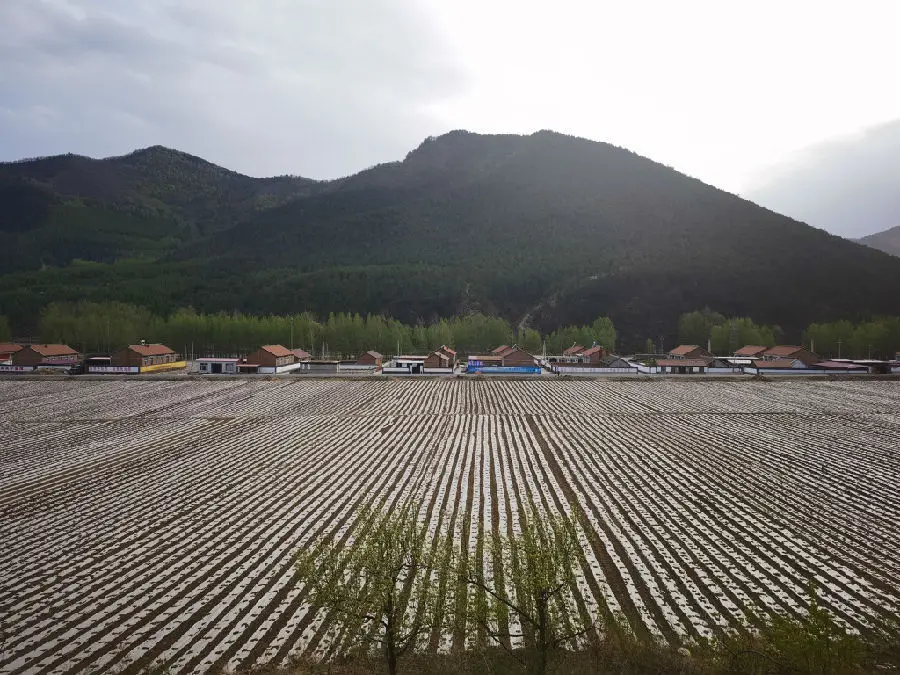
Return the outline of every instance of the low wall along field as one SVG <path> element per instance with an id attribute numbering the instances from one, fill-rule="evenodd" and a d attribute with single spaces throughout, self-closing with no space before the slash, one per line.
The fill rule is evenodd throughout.
<path id="1" fill-rule="evenodd" d="M 746 620 L 748 611 L 801 612 L 810 580 L 838 620 L 861 631 L 900 610 L 900 393 L 897 382 L 382 380 L 323 379 L 164 381 L 111 378 L 107 381 L 0 381 L 0 617 L 6 645 L 0 651 L 0 672 L 57 672 L 131 665 L 129 672 L 164 661 L 177 673 L 282 662 L 294 653 L 329 656 L 337 633 L 306 605 L 303 589 L 292 582 L 292 552 L 323 532 L 353 535 L 352 513 L 363 500 L 416 499 L 423 528 L 471 555 L 487 555 L 479 543 L 486 533 L 515 532 L 528 506 L 542 513 L 574 513 L 584 526 L 578 595 L 589 613 L 621 612 L 638 633 L 676 643 Z M 451 648 L 452 636 L 432 635 L 421 649 Z"/>

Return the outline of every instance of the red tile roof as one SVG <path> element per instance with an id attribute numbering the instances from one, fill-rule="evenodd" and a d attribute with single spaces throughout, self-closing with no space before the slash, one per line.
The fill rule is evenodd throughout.
<path id="1" fill-rule="evenodd" d="M 26 349 L 31 349 L 43 356 L 60 356 L 64 355 L 77 354 L 76 351 L 67 345 L 59 344 L 37 344 L 26 347 Z"/>
<path id="2" fill-rule="evenodd" d="M 583 352 L 581 356 L 590 356 L 598 352 L 604 351 L 604 347 L 599 345 L 595 345 L 588 349 Z"/>
<path id="3" fill-rule="evenodd" d="M 442 345 L 439 350 L 440 351 L 446 352 L 448 354 L 456 355 L 457 353 L 456 351 L 449 347 L 445 345 Z"/>
<path id="4" fill-rule="evenodd" d="M 500 354 L 505 351 L 509 349 L 510 349 L 509 346 L 504 344 L 492 350 L 491 354 Z"/>
<path id="5" fill-rule="evenodd" d="M 136 345 L 129 345 L 127 349 L 143 356 L 155 356 L 173 354 L 174 351 L 165 345 L 159 344 L 138 344 Z"/>
<path id="6" fill-rule="evenodd" d="M 779 345 L 769 349 L 764 352 L 764 356 L 772 356 L 787 357 L 805 349 L 803 348 L 805 347 L 793 345 Z"/>
<path id="7" fill-rule="evenodd" d="M 576 344 L 569 348 L 564 350 L 563 355 L 570 356 L 579 354 L 584 351 L 584 346 Z"/>
<path id="8" fill-rule="evenodd" d="M 657 365 L 664 367 L 708 367 L 712 361 L 711 359 L 705 359 L 701 358 L 695 359 L 689 359 L 682 358 L 678 359 L 661 359 L 657 361 Z"/>
<path id="9" fill-rule="evenodd" d="M 13 343 L 0 343 L 0 353 L 14 353 L 20 351 L 23 347 L 20 345 Z"/>
<path id="10" fill-rule="evenodd" d="M 765 352 L 768 348 L 766 346 L 748 345 L 737 350 L 734 354 L 734 356 L 743 357 L 749 357 L 756 356 L 760 354 Z"/>
<path id="11" fill-rule="evenodd" d="M 298 348 L 291 351 L 298 360 L 306 360 L 311 359 L 311 355 L 303 349 Z"/>
<path id="12" fill-rule="evenodd" d="M 813 364 L 814 368 L 832 369 L 851 370 L 863 370 L 868 371 L 868 367 L 860 364 L 844 362 L 844 361 L 839 362 L 833 361 L 824 361 Z"/>
<path id="13" fill-rule="evenodd" d="M 669 352 L 672 355 L 684 356 L 695 350 L 700 349 L 699 345 L 680 345 Z"/>
<path id="14" fill-rule="evenodd" d="M 269 353 L 278 358 L 289 356 L 293 356 L 293 352 L 281 345 L 265 345 L 259 348 Z"/>

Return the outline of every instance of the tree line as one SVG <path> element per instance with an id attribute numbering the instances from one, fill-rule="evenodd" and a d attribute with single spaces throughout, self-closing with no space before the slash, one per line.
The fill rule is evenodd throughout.
<path id="1" fill-rule="evenodd" d="M 900 351 L 900 317 L 882 317 L 856 323 L 845 320 L 827 323 L 811 323 L 802 334 L 802 344 L 824 358 L 891 359 Z M 784 342 L 784 332 L 778 325 L 761 325 L 746 317 L 727 317 L 708 308 L 680 315 L 678 323 L 678 340 L 680 344 L 697 344 L 705 347 L 710 343 L 713 353 L 722 355 L 731 354 L 744 345 L 772 346 Z M 648 346 L 656 344 L 648 340 Z"/>
<path id="2" fill-rule="evenodd" d="M 900 317 L 884 317 L 855 324 L 848 321 L 840 321 L 828 323 L 813 323 L 803 333 L 804 344 L 808 345 L 817 353 L 828 358 L 865 358 L 890 359 L 900 352 Z"/>
<path id="3" fill-rule="evenodd" d="M 201 313 L 190 308 L 180 309 L 167 316 L 158 315 L 146 308 L 119 302 L 83 302 L 73 303 L 50 303 L 40 316 L 39 331 L 41 341 L 67 343 L 83 352 L 106 352 L 141 341 L 164 343 L 181 353 L 199 355 L 235 355 L 252 351 L 264 344 L 277 344 L 304 349 L 317 357 L 354 357 L 363 351 L 375 350 L 384 354 L 423 353 L 445 344 L 466 355 L 484 352 L 503 344 L 516 345 L 532 353 L 541 353 L 546 346 L 548 353 L 558 353 L 577 342 L 587 347 L 597 342 L 611 351 L 615 349 L 616 329 L 607 317 L 599 317 L 591 325 L 562 327 L 546 336 L 531 328 L 517 328 L 504 319 L 475 313 L 413 325 L 380 315 L 333 313 L 322 319 L 308 312 L 280 315 L 256 315 L 237 313 Z"/>
<path id="4" fill-rule="evenodd" d="M 309 312 L 280 315 L 258 315 L 239 313 L 202 313 L 186 307 L 166 316 L 126 302 L 83 302 L 49 304 L 40 315 L 38 338 L 44 342 L 63 342 L 86 352 L 105 352 L 142 340 L 165 343 L 177 351 L 198 355 L 247 353 L 262 344 L 274 343 L 303 348 L 316 356 L 351 357 L 371 348 L 385 354 L 426 352 L 446 343 L 464 354 L 483 352 L 502 344 L 515 344 L 532 353 L 559 354 L 576 343 L 588 347 L 596 343 L 614 352 L 617 342 L 616 328 L 608 317 L 601 316 L 588 325 L 563 326 L 546 335 L 531 328 L 518 329 L 504 319 L 477 313 L 412 325 L 381 315 L 333 313 L 322 319 Z M 825 358 L 863 358 L 892 359 L 900 349 L 900 317 L 882 317 L 858 323 L 843 321 L 810 324 L 802 334 L 802 344 Z M 714 354 L 729 355 L 744 345 L 774 346 L 786 340 L 780 326 L 758 324 L 750 317 L 730 317 L 707 308 L 682 314 L 678 320 L 677 343 L 710 346 Z M 663 353 L 673 346 L 648 338 L 644 349 L 648 353 Z M 7 317 L 0 314 L 0 342 L 14 338 Z"/>
<path id="5" fill-rule="evenodd" d="M 749 317 L 727 317 L 708 308 L 683 314 L 678 319 L 678 340 L 680 344 L 695 344 L 705 347 L 709 344 L 713 353 L 721 355 L 732 354 L 738 349 L 746 345 L 773 346 L 783 341 L 784 333 L 779 326 L 758 325 Z"/>

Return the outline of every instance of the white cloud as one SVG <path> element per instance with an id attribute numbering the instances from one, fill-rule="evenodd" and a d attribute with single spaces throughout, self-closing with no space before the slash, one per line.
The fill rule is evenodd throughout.
<path id="1" fill-rule="evenodd" d="M 369 164 L 397 158 L 433 131 L 434 122 L 424 111 L 429 103 L 458 93 L 465 79 L 439 33 L 409 2 L 382 0 L 364 3 L 342 0 L 327 3 L 267 1 L 250 3 L 203 0 L 186 7 L 180 2 L 89 0 L 42 2 L 7 0 L 0 7 L 0 24 L 13 27 L 0 38 L 0 110 L 7 110 L 0 153 L 5 159 L 70 151 L 96 155 L 124 153 L 136 147 L 160 143 L 194 153 L 235 169 L 257 175 L 292 172 L 321 178 L 349 173 Z M 30 111 L 38 107 L 52 111 L 58 119 L 52 130 Z"/>
<path id="2" fill-rule="evenodd" d="M 425 136 L 460 127 L 482 132 L 527 132 L 547 128 L 624 146 L 726 189 L 743 192 L 776 161 L 822 140 L 900 118 L 900 4 L 892 0 L 861 0 L 855 3 L 803 0 L 732 3 L 713 0 L 610 2 L 579 0 L 556 4 L 536 1 L 348 0 L 194 0 L 3 0 L 0 4 L 0 110 L 5 132 L 0 139 L 1 158 L 69 151 L 98 155 L 120 153 L 153 143 L 164 143 L 254 175 L 288 172 L 324 177 L 346 174 L 376 162 L 400 158 Z"/>
<path id="3" fill-rule="evenodd" d="M 447 124 L 491 131 L 527 131 L 550 128 L 622 145 L 730 190 L 740 191 L 762 165 L 824 138 L 900 117 L 900 61 L 896 47 L 900 29 L 900 4 L 890 0 L 849 3 L 802 0 L 726 3 L 715 0 L 676 2 L 604 3 L 474 2 L 442 3 L 443 19 L 476 79 L 472 92 L 437 107 Z"/>
<path id="4" fill-rule="evenodd" d="M 900 120 L 803 149 L 761 173 L 758 183 L 747 190 L 748 197 L 772 209 L 836 234 L 852 237 L 859 237 L 900 225 L 900 192 L 897 188 L 900 177 Z"/>

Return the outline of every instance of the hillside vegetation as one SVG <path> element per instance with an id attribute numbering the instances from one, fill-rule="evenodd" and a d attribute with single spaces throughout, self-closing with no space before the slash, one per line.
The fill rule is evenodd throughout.
<path id="1" fill-rule="evenodd" d="M 318 183 L 300 178 L 252 179 L 171 150 L 153 148 L 106 161 L 66 156 L 0 166 L 0 225 L 15 242 L 1 262 L 0 308 L 19 326 L 33 325 L 39 309 L 50 301 L 121 299 L 164 314 L 187 305 L 201 310 L 284 314 L 297 311 L 381 313 L 410 323 L 478 311 L 548 332 L 563 324 L 586 324 L 600 314 L 612 317 L 626 344 L 642 345 L 647 337 L 674 336 L 678 315 L 702 306 L 780 326 L 794 340 L 811 321 L 858 320 L 895 311 L 895 290 L 900 284 L 900 260 L 788 219 L 623 149 L 553 133 L 485 136 L 459 131 L 426 140 L 402 161 L 380 165 L 342 180 Z"/>

